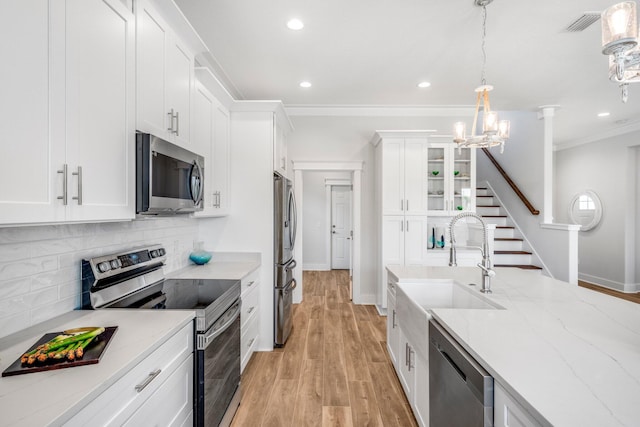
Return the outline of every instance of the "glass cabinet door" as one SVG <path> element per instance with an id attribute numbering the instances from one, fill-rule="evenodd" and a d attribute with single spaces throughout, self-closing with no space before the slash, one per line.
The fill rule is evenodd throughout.
<path id="1" fill-rule="evenodd" d="M 453 147 L 453 168 L 450 179 L 453 179 L 453 202 L 451 208 L 454 211 L 465 211 L 472 210 L 472 188 L 471 149 L 467 148 L 460 149 Z"/>
<path id="2" fill-rule="evenodd" d="M 435 145 L 428 147 L 428 169 L 426 172 L 428 176 L 428 210 L 431 212 L 444 212 L 448 210 L 447 203 L 444 202 L 448 197 L 445 177 L 447 171 L 445 157 L 448 150 L 445 145 Z"/>

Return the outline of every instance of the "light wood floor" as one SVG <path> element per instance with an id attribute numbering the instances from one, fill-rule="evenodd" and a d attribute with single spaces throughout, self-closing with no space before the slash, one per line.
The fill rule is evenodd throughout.
<path id="1" fill-rule="evenodd" d="M 304 272 L 304 290 L 303 303 L 294 306 L 294 329 L 284 348 L 269 352 L 255 352 L 242 377 L 242 400 L 231 427 L 258 426 L 284 427 L 289 426 L 392 426 L 405 427 L 416 426 L 416 422 L 396 376 L 386 350 L 386 317 L 378 316 L 374 306 L 353 305 L 349 300 L 349 284 L 348 271 L 339 270 L 326 272 Z"/>
<path id="2" fill-rule="evenodd" d="M 640 293 L 625 293 L 610 289 L 602 287 L 597 285 L 582 281 L 578 281 L 579 286 L 593 290 L 599 292 L 612 296 L 623 299 L 640 304 Z"/>

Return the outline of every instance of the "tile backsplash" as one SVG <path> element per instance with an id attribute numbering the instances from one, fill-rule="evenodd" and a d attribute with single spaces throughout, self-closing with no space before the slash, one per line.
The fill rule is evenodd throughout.
<path id="1" fill-rule="evenodd" d="M 176 270 L 189 264 L 188 256 L 198 235 L 198 220 L 186 217 L 147 218 L 129 222 L 58 225 L 0 228 L 0 338 L 24 328 L 81 307 L 81 260 L 149 244 L 161 243 L 165 247 L 167 254 L 165 272 Z"/>

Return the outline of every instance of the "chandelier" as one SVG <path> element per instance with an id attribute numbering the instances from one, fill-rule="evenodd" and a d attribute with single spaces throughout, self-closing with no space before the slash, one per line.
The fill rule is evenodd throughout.
<path id="1" fill-rule="evenodd" d="M 504 149 L 504 143 L 509 138 L 510 128 L 510 122 L 506 120 L 499 121 L 497 113 L 490 108 L 489 93 L 494 87 L 486 83 L 485 75 L 486 63 L 485 38 L 486 38 L 486 19 L 487 15 L 486 6 L 494 0 L 475 0 L 476 5 L 482 7 L 483 12 L 482 39 L 482 51 L 483 59 L 481 81 L 481 85 L 475 89 L 477 96 L 474 118 L 470 136 L 466 136 L 466 123 L 457 121 L 454 125 L 454 136 L 453 140 L 459 148 L 465 147 L 482 148 L 486 148 L 501 145 L 501 154 Z M 481 106 L 483 111 L 483 126 L 481 135 L 476 135 L 477 122 Z"/>
<path id="2" fill-rule="evenodd" d="M 602 12 L 602 53 L 609 56 L 609 78 L 618 84 L 621 89 L 621 97 L 623 102 L 627 102 L 628 96 L 628 84 L 640 82 L 640 46 L 638 46 L 638 27 L 636 5 L 634 1 L 628 1 L 614 5 Z"/>

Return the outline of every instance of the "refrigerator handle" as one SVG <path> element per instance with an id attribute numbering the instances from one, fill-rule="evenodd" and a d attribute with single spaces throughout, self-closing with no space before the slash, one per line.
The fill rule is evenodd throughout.
<path id="1" fill-rule="evenodd" d="M 292 204 L 293 212 L 293 218 L 290 218 L 291 227 L 290 230 L 290 238 L 291 250 L 293 251 L 295 244 L 296 235 L 297 231 L 297 209 L 293 190 L 290 190 L 290 203 Z"/>
<path id="2" fill-rule="evenodd" d="M 292 265 L 285 267 L 289 270 L 293 270 L 297 265 L 297 262 L 295 260 L 291 261 L 291 263 Z"/>
<path id="3" fill-rule="evenodd" d="M 292 290 L 296 288 L 297 286 L 297 281 L 294 279 L 292 279 L 292 284 L 290 290 Z"/>

